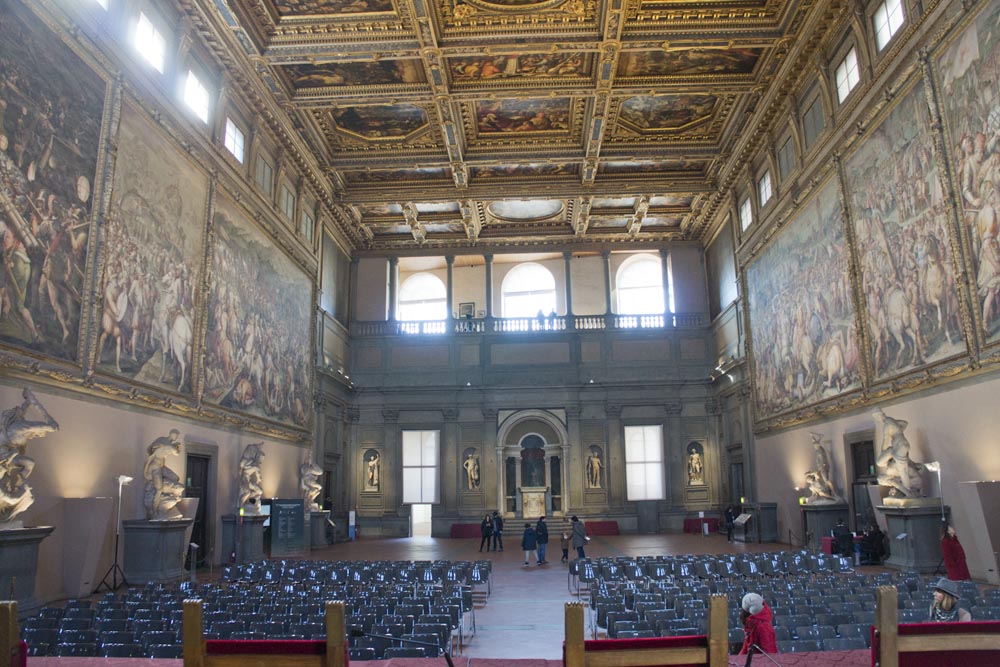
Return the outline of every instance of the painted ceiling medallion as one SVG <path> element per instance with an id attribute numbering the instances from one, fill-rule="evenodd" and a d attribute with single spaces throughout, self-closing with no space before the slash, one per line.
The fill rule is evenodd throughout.
<path id="1" fill-rule="evenodd" d="M 522 222 L 543 220 L 551 218 L 562 212 L 564 207 L 563 202 L 556 200 L 512 200 L 510 201 L 500 201 L 489 204 L 488 209 L 489 213 L 497 219 Z"/>

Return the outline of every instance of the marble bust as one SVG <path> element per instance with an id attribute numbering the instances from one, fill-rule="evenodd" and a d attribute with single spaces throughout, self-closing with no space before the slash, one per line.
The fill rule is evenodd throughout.
<path id="1" fill-rule="evenodd" d="M 23 402 L 19 405 L 3 411 L 0 417 L 0 530 L 19 528 L 23 525 L 20 521 L 14 521 L 15 517 L 22 513 L 32 505 L 34 498 L 27 480 L 34 468 L 34 460 L 26 454 L 27 441 L 58 430 L 59 425 L 38 401 L 30 389 L 26 388 L 22 392 Z M 33 408 L 40 414 L 41 420 L 28 419 L 27 414 Z"/>
<path id="2" fill-rule="evenodd" d="M 260 500 L 263 494 L 261 460 L 264 456 L 263 443 L 250 443 L 243 452 L 239 464 L 239 491 L 238 508 L 242 509 L 246 515 L 257 515 L 261 514 Z"/>
<path id="3" fill-rule="evenodd" d="M 166 457 L 178 455 L 180 451 L 180 432 L 173 428 L 167 436 L 155 439 L 147 448 L 148 457 L 143 473 L 145 482 L 144 497 L 145 514 L 148 520 L 168 520 L 182 518 L 182 513 L 175 507 L 183 497 L 184 487 L 178 475 L 167 464 Z"/>

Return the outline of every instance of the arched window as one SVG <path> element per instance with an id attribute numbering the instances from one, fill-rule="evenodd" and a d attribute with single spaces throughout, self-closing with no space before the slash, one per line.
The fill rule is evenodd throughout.
<path id="1" fill-rule="evenodd" d="M 445 320 L 447 316 L 447 303 L 446 288 L 443 282 L 437 277 L 428 273 L 417 273 L 407 278 L 400 286 L 398 302 L 399 309 L 398 318 L 402 321 L 416 321 Z"/>
<path id="2" fill-rule="evenodd" d="M 631 257 L 624 261 L 619 268 L 616 279 L 617 305 L 617 314 L 664 314 L 664 298 L 662 265 L 659 256 L 647 254 L 639 254 Z"/>
<path id="3" fill-rule="evenodd" d="M 502 283 L 502 316 L 506 318 L 533 317 L 540 311 L 546 316 L 555 310 L 556 304 L 555 279 L 549 270 L 538 264 L 526 263 L 517 266 L 507 273 Z"/>

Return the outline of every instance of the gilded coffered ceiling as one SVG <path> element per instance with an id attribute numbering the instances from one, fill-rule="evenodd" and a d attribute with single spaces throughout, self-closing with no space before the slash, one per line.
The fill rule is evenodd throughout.
<path id="1" fill-rule="evenodd" d="M 710 198 L 720 198 L 720 178 L 764 92 L 773 85 L 814 5 L 794 0 L 409 0 L 230 0 L 230 24 L 258 65 L 258 71 L 319 161 L 366 248 L 395 248 L 513 244 L 638 242 L 691 237 L 704 221 Z"/>

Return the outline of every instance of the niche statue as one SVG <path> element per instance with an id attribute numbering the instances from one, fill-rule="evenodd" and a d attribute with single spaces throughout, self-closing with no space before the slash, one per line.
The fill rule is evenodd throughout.
<path id="1" fill-rule="evenodd" d="M 844 501 L 836 492 L 830 477 L 831 469 L 828 453 L 822 445 L 822 433 L 810 433 L 815 452 L 815 468 L 806 472 L 806 485 L 812 494 L 805 500 L 805 504 L 817 505 L 843 503 Z"/>
<path id="2" fill-rule="evenodd" d="M 300 467 L 300 485 L 303 495 L 304 505 L 306 512 L 315 511 L 320 511 L 322 509 L 316 500 L 322 490 L 322 485 L 319 480 L 323 473 L 322 468 L 311 462 L 305 462 Z"/>
<path id="3" fill-rule="evenodd" d="M 239 463 L 239 494 L 238 507 L 243 509 L 246 515 L 259 515 L 261 511 L 260 500 L 263 494 L 262 484 L 261 460 L 264 455 L 263 449 L 263 443 L 251 443 L 245 448 Z"/>
<path id="4" fill-rule="evenodd" d="M 173 428 L 167 436 L 155 439 L 147 448 L 148 457 L 143 473 L 145 482 L 144 497 L 145 514 L 148 520 L 168 520 L 182 518 L 182 513 L 175 507 L 183 497 L 184 487 L 178 475 L 167 466 L 166 457 L 180 454 L 180 432 Z"/>
<path id="5" fill-rule="evenodd" d="M 892 418 L 884 414 L 880 408 L 873 411 L 873 421 L 883 429 L 879 453 L 876 459 L 877 473 L 877 480 L 880 485 L 891 487 L 889 497 L 922 498 L 922 480 L 919 473 L 923 470 L 923 465 L 910 460 L 910 444 L 903 432 L 909 422 Z"/>
<path id="6" fill-rule="evenodd" d="M 25 511 L 34 501 L 30 486 L 26 482 L 34 467 L 34 460 L 25 454 L 27 441 L 47 434 L 59 429 L 58 423 L 51 417 L 29 389 L 25 388 L 22 394 L 24 401 L 19 405 L 4 411 L 0 417 L 0 529 L 20 528 L 23 523 L 12 521 L 15 517 Z M 42 418 L 40 421 L 28 419 L 26 414 L 33 406 Z"/>

